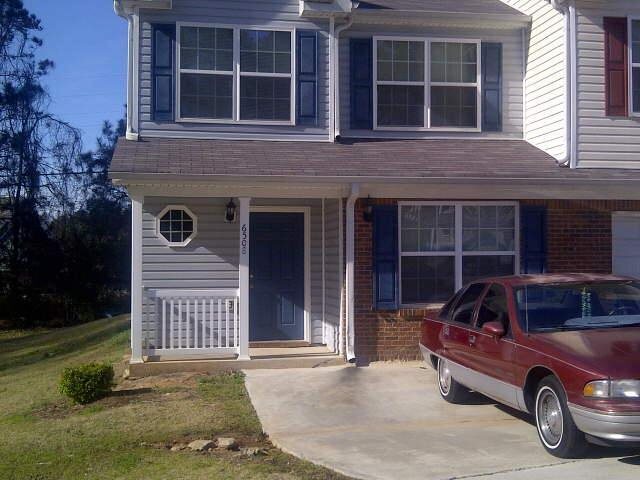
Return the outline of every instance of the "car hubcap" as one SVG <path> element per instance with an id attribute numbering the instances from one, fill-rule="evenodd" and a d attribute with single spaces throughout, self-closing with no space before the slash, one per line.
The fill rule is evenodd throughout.
<path id="1" fill-rule="evenodd" d="M 550 448 L 556 447 L 560 442 L 562 438 L 563 428 L 563 417 L 560 403 L 556 394 L 552 390 L 547 388 L 539 393 L 537 410 L 538 428 L 544 440 Z"/>
<path id="2" fill-rule="evenodd" d="M 451 387 L 451 383 L 452 379 L 450 370 L 448 366 L 447 362 L 441 359 L 438 363 L 438 372 L 439 384 L 441 392 L 446 396 L 449 392 Z"/>

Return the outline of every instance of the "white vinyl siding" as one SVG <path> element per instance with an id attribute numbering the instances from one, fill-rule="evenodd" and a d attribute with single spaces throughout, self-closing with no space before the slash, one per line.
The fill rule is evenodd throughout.
<path id="1" fill-rule="evenodd" d="M 140 63 L 139 112 L 140 132 L 142 136 L 193 138 L 263 139 L 306 140 L 328 141 L 329 136 L 329 92 L 328 21 L 308 20 L 299 17 L 299 2 L 295 0 L 251 0 L 239 6 L 237 0 L 186 0 L 174 3 L 173 8 L 165 11 L 140 9 Z M 281 122 L 270 122 L 263 124 L 248 121 L 240 123 L 226 122 L 191 122 L 157 121 L 152 118 L 152 25 L 176 23 L 177 22 L 216 25 L 230 25 L 248 29 L 301 30 L 317 31 L 318 46 L 317 125 L 275 124 Z"/>
<path id="2" fill-rule="evenodd" d="M 490 30 L 474 29 L 404 26 L 398 27 L 378 25 L 355 25 L 340 36 L 340 76 L 339 80 L 341 135 L 346 137 L 425 138 L 443 136 L 472 136 L 492 138 L 510 138 L 521 139 L 523 135 L 523 66 L 522 29 L 504 30 Z M 350 129 L 350 38 L 370 38 L 377 35 L 387 37 L 414 37 L 429 38 L 454 42 L 458 39 L 478 39 L 483 42 L 501 43 L 503 47 L 503 132 L 456 132 L 449 129 L 445 132 L 435 129 L 418 131 L 398 130 L 378 130 L 372 131 Z"/>
<path id="3" fill-rule="evenodd" d="M 565 49 L 564 16 L 552 7 L 547 0 L 501 0 L 506 4 L 532 17 L 531 31 L 527 38 L 528 44 L 526 51 L 526 71 L 525 136 L 526 140 L 557 158 L 564 157 L 566 150 L 565 83 L 565 71 L 564 55 Z"/>
<path id="4" fill-rule="evenodd" d="M 235 289 L 239 288 L 238 267 L 239 261 L 238 250 L 239 224 L 224 222 L 225 208 L 228 198 L 184 198 L 148 197 L 143 202 L 143 222 L 142 275 L 144 288 L 181 289 Z M 323 332 L 322 229 L 322 201 L 318 199 L 253 199 L 250 205 L 279 207 L 288 206 L 310 207 L 310 298 L 311 342 L 321 344 L 324 337 L 327 342 L 332 341 L 334 346 L 338 335 L 340 303 L 339 277 L 341 270 L 338 264 L 339 248 L 339 200 L 325 200 L 325 274 L 324 313 L 327 326 Z M 171 247 L 157 234 L 157 216 L 169 205 L 185 205 L 198 219 L 198 232 L 188 245 L 181 247 Z M 153 304 L 145 303 L 143 319 L 143 337 L 150 342 L 155 341 L 155 325 L 147 323 L 147 313 L 152 313 Z"/>
<path id="5" fill-rule="evenodd" d="M 577 4 L 578 14 L 578 167 L 630 168 L 640 168 L 640 117 L 607 117 L 605 113 L 605 79 L 603 18 L 608 17 L 640 17 L 640 4 L 634 0 L 611 0 L 607 1 L 579 0 Z"/>

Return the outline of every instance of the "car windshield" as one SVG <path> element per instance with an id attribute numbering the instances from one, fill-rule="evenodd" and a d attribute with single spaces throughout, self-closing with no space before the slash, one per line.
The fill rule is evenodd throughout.
<path id="1" fill-rule="evenodd" d="M 524 331 L 533 333 L 566 330 L 575 330 L 599 328 L 616 328 L 640 325 L 640 283 L 633 281 L 604 281 L 600 282 L 566 283 L 529 285 L 515 289 L 515 294 L 520 324 Z"/>

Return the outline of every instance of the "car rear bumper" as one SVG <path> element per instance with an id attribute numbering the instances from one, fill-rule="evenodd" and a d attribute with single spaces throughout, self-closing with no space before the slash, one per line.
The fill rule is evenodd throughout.
<path id="1" fill-rule="evenodd" d="M 640 442 L 640 412 L 629 414 L 625 414 L 607 413 L 599 412 L 572 404 L 570 404 L 569 409 L 572 415 L 574 421 L 579 430 L 587 434 L 610 441 L 629 442 Z"/>
<path id="2" fill-rule="evenodd" d="M 435 367 L 432 361 L 432 356 L 434 356 L 434 354 L 421 343 L 419 343 L 419 347 L 424 359 L 427 363 L 429 365 L 435 368 Z"/>

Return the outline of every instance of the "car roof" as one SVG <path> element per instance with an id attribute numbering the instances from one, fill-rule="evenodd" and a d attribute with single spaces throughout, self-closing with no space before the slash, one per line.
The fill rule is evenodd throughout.
<path id="1" fill-rule="evenodd" d="M 616 275 L 582 273 L 565 273 L 563 274 L 538 274 L 516 275 L 485 278 L 472 283 L 497 283 L 514 287 L 531 285 L 566 283 L 595 282 L 629 281 L 634 278 Z"/>

